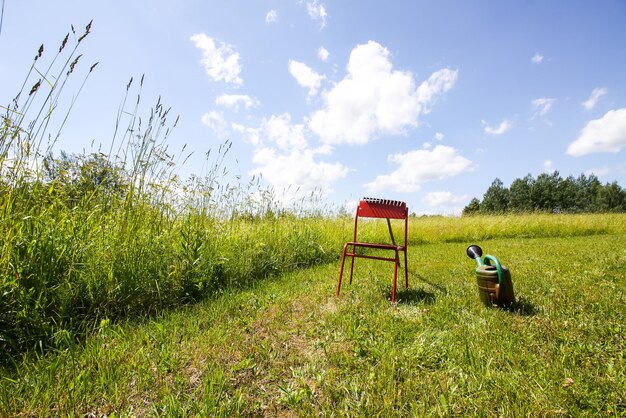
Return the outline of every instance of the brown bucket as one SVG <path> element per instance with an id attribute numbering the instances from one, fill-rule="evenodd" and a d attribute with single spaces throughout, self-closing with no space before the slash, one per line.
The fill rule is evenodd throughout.
<path id="1" fill-rule="evenodd" d="M 503 275 L 501 284 L 499 281 L 497 268 L 494 266 L 486 266 L 484 265 L 476 268 L 476 273 L 479 296 L 482 303 L 489 307 L 497 306 L 503 308 L 511 308 L 515 302 L 515 298 L 513 288 L 510 272 L 506 267 L 502 266 L 502 271 Z"/>

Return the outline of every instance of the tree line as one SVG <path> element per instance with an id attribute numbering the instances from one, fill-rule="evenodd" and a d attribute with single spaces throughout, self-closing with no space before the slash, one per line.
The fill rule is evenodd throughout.
<path id="1" fill-rule="evenodd" d="M 602 184 L 595 175 L 586 176 L 582 174 L 576 178 L 572 176 L 563 179 L 557 170 L 552 173 L 543 173 L 535 178 L 529 174 L 522 178 L 515 179 L 508 189 L 498 177 L 494 180 L 483 196 L 482 201 L 474 197 L 463 210 L 463 215 L 504 213 L 511 212 L 531 212 L 536 211 L 558 213 L 589 213 L 626 212 L 626 191 L 616 182 Z"/>

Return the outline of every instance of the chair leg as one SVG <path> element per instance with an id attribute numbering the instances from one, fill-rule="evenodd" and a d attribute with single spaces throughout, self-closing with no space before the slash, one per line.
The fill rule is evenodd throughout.
<path id="1" fill-rule="evenodd" d="M 408 280 L 408 268 L 407 255 L 407 251 L 405 247 L 404 252 L 405 270 L 405 286 L 408 290 L 409 285 Z"/>
<path id="2" fill-rule="evenodd" d="M 352 284 L 353 272 L 354 265 L 355 259 L 356 257 L 353 255 L 352 257 L 351 263 L 350 274 L 350 278 L 349 283 Z M 356 253 L 356 249 L 354 245 L 353 247 L 353 253 L 354 254 Z"/>
<path id="3" fill-rule="evenodd" d="M 392 303 L 396 302 L 395 301 L 396 292 L 397 284 L 397 269 L 399 261 L 399 257 L 398 252 L 396 249 L 395 256 L 396 254 L 394 265 L 394 274 L 393 278 L 392 295 Z"/>
<path id="4" fill-rule="evenodd" d="M 344 266 L 346 252 L 348 244 L 346 243 L 343 248 L 341 264 L 339 275 L 338 283 L 336 292 L 336 296 L 339 296 L 340 292 L 342 277 Z"/>

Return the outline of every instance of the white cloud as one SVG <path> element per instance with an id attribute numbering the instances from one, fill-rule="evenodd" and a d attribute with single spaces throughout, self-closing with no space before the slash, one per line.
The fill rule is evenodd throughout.
<path id="1" fill-rule="evenodd" d="M 202 50 L 202 57 L 201 62 L 208 76 L 215 81 L 222 81 L 239 86 L 243 84 L 243 80 L 240 78 L 241 66 L 239 62 L 240 57 L 239 54 L 233 51 L 232 47 L 220 41 L 217 41 L 203 33 L 193 35 L 190 39 L 197 48 Z"/>
<path id="2" fill-rule="evenodd" d="M 544 172 L 549 173 L 553 173 L 555 170 L 554 165 L 552 160 L 545 160 L 543 164 L 544 170 Z"/>
<path id="3" fill-rule="evenodd" d="M 254 151 L 253 162 L 259 166 L 251 171 L 250 175 L 261 175 L 263 179 L 273 186 L 282 195 L 281 199 L 286 203 L 290 203 L 298 199 L 309 196 L 316 191 L 325 196 L 333 192 L 332 184 L 347 175 L 348 169 L 340 163 L 331 163 L 315 160 L 316 151 L 307 149 L 294 149 L 282 154 L 271 148 L 259 148 Z"/>
<path id="4" fill-rule="evenodd" d="M 472 162 L 459 154 L 457 150 L 451 147 L 441 145 L 437 145 L 433 150 L 415 150 L 402 154 L 393 154 L 388 156 L 388 162 L 398 164 L 397 169 L 390 174 L 380 175 L 372 182 L 364 185 L 367 190 L 371 192 L 381 191 L 412 192 L 419 190 L 422 184 L 429 181 L 439 180 L 455 176 L 472 169 Z"/>
<path id="5" fill-rule="evenodd" d="M 482 121 L 483 125 L 485 125 L 484 132 L 491 135 L 501 135 L 508 131 L 511 127 L 511 123 L 506 119 L 501 122 L 499 126 L 495 127 L 489 126 L 486 121 Z"/>
<path id="6" fill-rule="evenodd" d="M 304 125 L 300 124 L 291 125 L 291 118 L 289 113 L 284 113 L 278 116 L 273 115 L 268 119 L 263 119 L 260 128 L 261 134 L 270 141 L 276 144 L 281 150 L 298 149 L 302 149 L 307 148 L 308 145 L 304 133 Z"/>
<path id="7" fill-rule="evenodd" d="M 608 93 L 608 89 L 606 88 L 594 88 L 591 93 L 590 97 L 586 101 L 581 104 L 586 110 L 592 110 L 595 106 L 600 98 Z"/>
<path id="8" fill-rule="evenodd" d="M 424 198 L 424 200 L 429 206 L 434 207 L 451 206 L 465 203 L 468 199 L 468 195 L 457 196 L 452 194 L 451 192 L 443 191 L 441 192 L 429 192 Z"/>
<path id="9" fill-rule="evenodd" d="M 272 9 L 273 10 L 268 11 L 265 18 L 265 23 L 269 24 L 278 22 L 278 14 L 276 10 Z"/>
<path id="10" fill-rule="evenodd" d="M 556 101 L 556 99 L 552 98 L 540 98 L 532 101 L 532 106 L 534 110 L 534 113 L 531 119 L 535 119 L 537 117 L 546 115 L 549 112 Z"/>
<path id="11" fill-rule="evenodd" d="M 257 129 L 233 123 L 233 131 L 242 133 L 253 146 L 253 163 L 257 166 L 248 173 L 254 175 L 261 175 L 265 182 L 272 186 L 275 193 L 274 197 L 284 206 L 289 206 L 297 200 L 311 197 L 313 193 L 317 196 L 324 197 L 333 192 L 333 185 L 335 181 L 346 176 L 348 172 L 347 168 L 339 162 L 318 161 L 321 155 L 331 155 L 332 147 L 326 144 L 316 148 L 309 148 L 303 124 L 293 124 L 289 112 L 263 119 Z"/>
<path id="12" fill-rule="evenodd" d="M 315 96 L 321 85 L 321 82 L 325 77 L 315 72 L 305 64 L 301 62 L 290 60 L 289 63 L 289 72 L 296 80 L 300 86 L 307 88 L 309 97 Z"/>
<path id="13" fill-rule="evenodd" d="M 243 125 L 235 123 L 232 123 L 232 130 L 239 133 L 243 134 L 245 139 L 252 145 L 256 147 L 261 145 L 262 143 L 259 129 L 247 127 Z"/>
<path id="14" fill-rule="evenodd" d="M 318 50 L 317 56 L 321 61 L 326 62 L 328 59 L 330 54 L 328 50 L 322 46 L 320 46 Z"/>
<path id="15" fill-rule="evenodd" d="M 315 21 L 319 24 L 322 29 L 326 26 L 326 20 L 328 16 L 325 5 L 323 3 L 319 3 L 318 0 L 311 1 L 307 1 L 306 6 L 307 12 L 310 18 Z"/>
<path id="16" fill-rule="evenodd" d="M 539 53 L 535 53 L 531 59 L 532 63 L 537 64 L 541 63 L 544 59 L 544 56 Z"/>
<path id="17" fill-rule="evenodd" d="M 424 142 L 422 145 L 422 146 L 424 149 L 428 149 L 432 148 L 433 145 L 429 142 Z"/>
<path id="18" fill-rule="evenodd" d="M 420 109 L 424 113 L 429 113 L 431 109 L 430 108 L 436 101 L 440 94 L 449 90 L 454 86 L 458 76 L 458 72 L 447 69 L 442 69 L 432 74 L 427 81 L 422 82 L 417 91 L 418 101 L 422 108 Z"/>
<path id="19" fill-rule="evenodd" d="M 258 148 L 270 148 L 275 146 L 284 151 L 297 149 L 302 150 L 308 148 L 308 143 L 306 139 L 303 124 L 291 124 L 291 117 L 289 113 L 284 113 L 278 116 L 273 115 L 269 118 L 263 118 L 258 128 L 247 127 L 237 124 L 233 124 L 232 128 L 236 132 L 243 134 L 249 143 Z M 319 153 L 329 153 L 328 147 L 321 147 Z"/>
<path id="20" fill-rule="evenodd" d="M 204 124 L 214 131 L 220 138 L 224 138 L 227 133 L 227 125 L 222 113 L 214 110 L 213 110 L 204 114 L 201 119 L 202 123 Z"/>
<path id="21" fill-rule="evenodd" d="M 593 168 L 585 171 L 584 174 L 587 176 L 594 175 L 597 177 L 601 177 L 607 175 L 610 171 L 609 167 L 604 166 L 604 167 L 597 168 Z"/>
<path id="22" fill-rule="evenodd" d="M 582 130 L 579 137 L 575 141 L 571 143 L 567 149 L 567 154 L 574 156 L 580 156 L 592 153 L 609 152 L 616 153 L 626 146 L 626 108 L 612 110 L 606 113 L 602 118 L 590 121 Z"/>
<path id="23" fill-rule="evenodd" d="M 438 141 L 442 141 L 444 139 L 445 135 L 443 133 L 439 132 L 436 133 L 434 138 Z"/>
<path id="24" fill-rule="evenodd" d="M 219 106 L 225 107 L 237 111 L 239 110 L 240 105 L 247 109 L 259 106 L 260 103 L 258 99 L 254 99 L 247 95 L 236 95 L 222 94 L 215 99 L 215 104 Z"/>
<path id="25" fill-rule="evenodd" d="M 400 134 L 407 127 L 414 127 L 418 125 L 418 116 L 428 111 L 439 95 L 453 87 L 457 77 L 457 71 L 443 69 L 434 73 L 416 89 L 413 76 L 410 72 L 393 70 L 389 57 L 389 51 L 374 41 L 370 41 L 366 44 L 358 45 L 352 50 L 347 67 L 347 75 L 329 91 L 324 92 L 324 107 L 310 115 L 308 125 L 311 130 L 320 137 L 323 142 L 331 144 L 366 144 L 377 134 Z"/>

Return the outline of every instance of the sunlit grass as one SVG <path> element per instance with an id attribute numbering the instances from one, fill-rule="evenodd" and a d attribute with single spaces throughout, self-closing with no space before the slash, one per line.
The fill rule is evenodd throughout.
<path id="1" fill-rule="evenodd" d="M 146 321 L 102 322 L 84 345 L 69 344 L 39 359 L 26 359 L 14 372 L 5 372 L 1 387 L 2 409 L 11 414 L 87 414 L 252 415 L 357 415 L 361 416 L 456 415 L 516 416 L 521 415 L 623 415 L 626 378 L 624 328 L 626 312 L 624 234 L 522 239 L 497 239 L 480 242 L 486 252 L 497 255 L 511 270 L 518 304 L 513 312 L 485 308 L 479 301 L 473 273 L 474 263 L 465 256 L 465 243 L 437 243 L 413 246 L 409 251 L 410 289 L 398 291 L 399 304 L 390 304 L 391 268 L 387 263 L 358 260 L 353 284 L 345 287 L 340 298 L 334 296 L 339 263 L 332 263 L 259 282 L 248 289 L 224 292 L 221 296 Z"/>
<path id="2" fill-rule="evenodd" d="M 470 240 L 482 240 L 496 238 L 519 238 L 552 237 L 604 234 L 622 234 L 626 232 L 626 227 L 623 214 L 607 214 L 596 217 L 581 214 L 560 214 L 531 213 L 527 214 L 492 215 L 488 216 L 467 216 L 456 218 L 436 217 L 438 216 L 417 218 L 411 224 L 411 240 L 415 242 L 466 242 Z"/>

